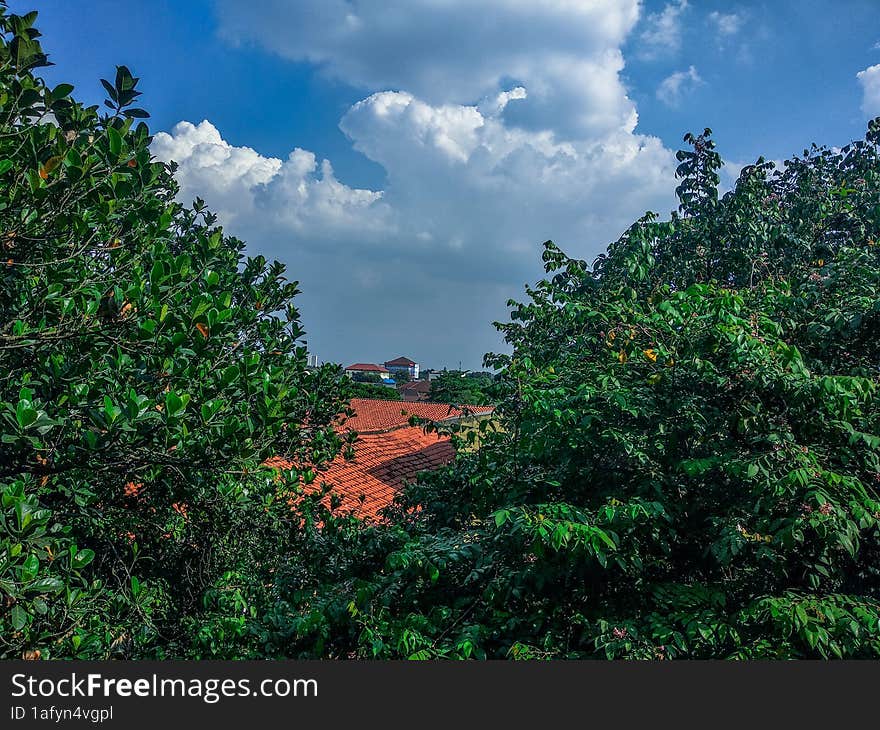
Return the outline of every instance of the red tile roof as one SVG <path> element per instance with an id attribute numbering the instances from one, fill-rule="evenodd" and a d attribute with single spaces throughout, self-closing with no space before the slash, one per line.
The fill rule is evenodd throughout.
<path id="1" fill-rule="evenodd" d="M 370 363 L 356 363 L 345 368 L 346 371 L 355 371 L 378 372 L 390 372 L 384 367 Z"/>
<path id="2" fill-rule="evenodd" d="M 345 429 L 366 433 L 388 431 L 410 425 L 410 416 L 432 421 L 443 421 L 459 418 L 465 415 L 486 415 L 495 410 L 489 406 L 464 406 L 464 410 L 447 404 L 419 402 L 408 402 L 385 400 L 361 399 L 351 399 L 351 405 L 356 415 L 344 422 Z"/>
<path id="3" fill-rule="evenodd" d="M 389 506 L 405 482 L 414 481 L 419 472 L 434 469 L 450 462 L 454 456 L 454 449 L 448 436 L 424 432 L 423 427 L 409 425 L 410 416 L 436 421 L 459 418 L 466 413 L 485 416 L 494 409 L 486 406 L 467 406 L 466 411 L 443 404 L 361 399 L 352 399 L 350 404 L 356 415 L 345 421 L 341 430 L 357 430 L 358 438 L 354 445 L 354 459 L 346 460 L 341 454 L 319 473 L 318 477 L 308 489 L 317 490 L 325 484 L 332 488 L 331 492 L 341 499 L 340 510 L 365 519 L 378 519 L 379 511 Z M 293 468 L 293 463 L 281 456 L 266 461 L 268 467 Z M 328 507 L 331 499 L 329 494 L 322 500 Z"/>
<path id="4" fill-rule="evenodd" d="M 429 400 L 431 388 L 431 383 L 426 380 L 420 380 L 397 384 L 397 389 L 403 400 L 410 402 L 417 401 L 424 401 Z"/>
<path id="5" fill-rule="evenodd" d="M 408 358 L 402 356 L 393 360 L 385 362 L 384 364 L 386 367 L 391 366 L 404 366 L 408 367 L 418 364 Z"/>
<path id="6" fill-rule="evenodd" d="M 340 511 L 365 519 L 376 519 L 380 510 L 389 506 L 405 482 L 414 480 L 419 472 L 434 469 L 450 462 L 455 454 L 449 438 L 425 433 L 421 427 L 406 427 L 387 432 L 361 435 L 354 447 L 355 459 L 347 460 L 340 456 L 333 460 L 325 471 L 320 472 L 310 489 L 319 489 L 325 484 L 332 488 L 331 492 L 341 499 Z M 270 466 L 289 468 L 293 465 L 285 459 L 277 458 L 266 463 Z M 329 494 L 322 501 L 329 506 L 331 498 Z"/>

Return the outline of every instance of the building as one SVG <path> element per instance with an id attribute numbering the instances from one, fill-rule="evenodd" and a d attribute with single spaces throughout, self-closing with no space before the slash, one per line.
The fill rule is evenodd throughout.
<path id="1" fill-rule="evenodd" d="M 350 378 L 356 375 L 375 375 L 382 379 L 390 378 L 391 374 L 388 369 L 382 366 L 370 363 L 355 363 L 345 368 L 345 374 Z"/>
<path id="2" fill-rule="evenodd" d="M 405 357 L 401 356 L 393 360 L 384 363 L 384 367 L 388 369 L 393 374 L 404 374 L 408 375 L 409 379 L 413 380 L 419 378 L 419 364 Z"/>
<path id="3" fill-rule="evenodd" d="M 450 462 L 454 456 L 454 449 L 448 436 L 425 432 L 423 426 L 410 424 L 411 417 L 442 423 L 454 422 L 465 416 L 484 418 L 492 414 L 493 408 L 486 406 L 471 406 L 465 411 L 445 404 L 417 403 L 353 398 L 350 404 L 356 414 L 340 424 L 339 432 L 357 431 L 358 437 L 354 444 L 354 457 L 348 460 L 341 454 L 320 471 L 316 480 L 305 489 L 313 491 L 327 486 L 332 491 L 322 499 L 324 505 L 331 506 L 334 494 L 340 501 L 339 511 L 367 520 L 381 520 L 381 510 L 390 505 L 405 483 L 414 481 L 420 472 L 435 469 Z M 283 469 L 294 467 L 293 463 L 281 456 L 266 461 L 267 466 Z"/>
<path id="4" fill-rule="evenodd" d="M 413 380 L 413 381 L 402 383 L 397 386 L 398 393 L 405 402 L 417 402 L 426 401 L 430 399 L 431 383 L 427 380 Z"/>

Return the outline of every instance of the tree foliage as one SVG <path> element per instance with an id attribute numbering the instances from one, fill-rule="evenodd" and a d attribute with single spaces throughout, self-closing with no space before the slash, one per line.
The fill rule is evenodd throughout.
<path id="1" fill-rule="evenodd" d="M 300 464 L 319 464 L 337 453 L 339 441 L 330 424 L 344 404 L 334 366 L 308 372 L 298 312 L 291 302 L 298 285 L 285 279 L 283 265 L 244 255 L 243 242 L 225 235 L 200 200 L 188 208 L 174 202 L 173 169 L 150 158 L 146 112 L 136 106 L 138 80 L 122 65 L 106 87 L 105 111 L 73 101 L 68 83 L 49 88 L 34 72 L 48 63 L 34 26 L 36 15 L 12 16 L 1 3 L 0 18 L 0 372 L 0 657 L 206 656 L 221 650 L 228 637 L 241 632 L 298 522 L 262 462 L 280 453 Z"/>
<path id="2" fill-rule="evenodd" d="M 487 364 L 501 369 L 500 431 L 483 435 L 481 448 L 406 490 L 393 521 L 346 544 L 348 566 L 313 575 L 307 612 L 290 605 L 277 635 L 288 653 L 376 657 L 814 658 L 880 656 L 880 406 L 877 393 L 880 352 L 880 120 L 874 120 L 865 138 L 838 150 L 813 146 L 778 170 L 762 160 L 744 169 L 733 191 L 718 195 L 719 158 L 709 131 L 685 138 L 691 148 L 678 153 L 679 208 L 668 221 L 644 215 L 591 266 L 545 244 L 546 278 L 529 288 L 527 302 L 511 302 L 511 322 L 499 325 L 513 353 L 488 357 Z"/>
<path id="3" fill-rule="evenodd" d="M 352 379 L 351 387 L 350 391 L 353 397 L 360 398 L 387 400 L 401 400 L 401 397 L 396 388 L 387 386 L 377 382 L 362 382 Z"/>
<path id="4" fill-rule="evenodd" d="M 493 403 L 495 399 L 494 388 L 494 379 L 491 373 L 482 372 L 478 373 L 471 373 L 464 371 L 444 371 L 437 378 L 431 381 L 430 400 L 435 402 L 446 403 L 454 405 L 487 405 Z"/>

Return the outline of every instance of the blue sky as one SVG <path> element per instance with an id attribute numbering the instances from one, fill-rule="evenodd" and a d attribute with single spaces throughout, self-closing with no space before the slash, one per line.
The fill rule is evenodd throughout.
<path id="1" fill-rule="evenodd" d="M 505 316 L 505 302 L 540 275 L 540 243 L 549 237 L 578 257 L 592 258 L 647 208 L 665 213 L 674 205 L 673 155 L 685 131 L 711 126 L 731 172 L 759 156 L 782 160 L 814 141 L 838 146 L 863 134 L 868 116 L 880 114 L 880 13 L 876 0 L 737 2 L 605 0 L 374 0 L 189 0 L 184 1 L 12 0 L 12 11 L 39 10 L 44 45 L 57 65 L 46 73 L 51 81 L 75 83 L 79 98 L 97 104 L 103 97 L 98 78 L 112 78 L 115 63 L 126 63 L 142 79 L 143 105 L 150 111 L 156 156 L 179 161 L 183 197 L 202 196 L 218 211 L 227 229 L 248 241 L 250 252 L 282 259 L 302 285 L 300 303 L 311 349 L 324 360 L 381 361 L 405 354 L 428 366 L 479 366 L 482 353 L 502 347 L 489 322 Z"/>

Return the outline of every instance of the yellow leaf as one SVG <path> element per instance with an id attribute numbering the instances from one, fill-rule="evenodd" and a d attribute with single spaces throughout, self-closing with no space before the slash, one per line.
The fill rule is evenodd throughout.
<path id="1" fill-rule="evenodd" d="M 197 329 L 203 338 L 207 339 L 209 335 L 209 331 L 207 326 L 202 323 L 197 323 L 196 326 Z"/>
<path id="2" fill-rule="evenodd" d="M 619 363 L 624 363 L 628 360 L 627 355 L 625 351 L 624 350 L 620 350 L 618 357 Z"/>
<path id="3" fill-rule="evenodd" d="M 41 167 L 39 171 L 40 177 L 45 180 L 58 166 L 62 159 L 60 156 L 55 156 L 48 159 Z"/>
<path id="4" fill-rule="evenodd" d="M 652 362 L 656 362 L 657 358 L 657 355 L 654 349 L 650 348 L 643 351 L 646 357 Z"/>

